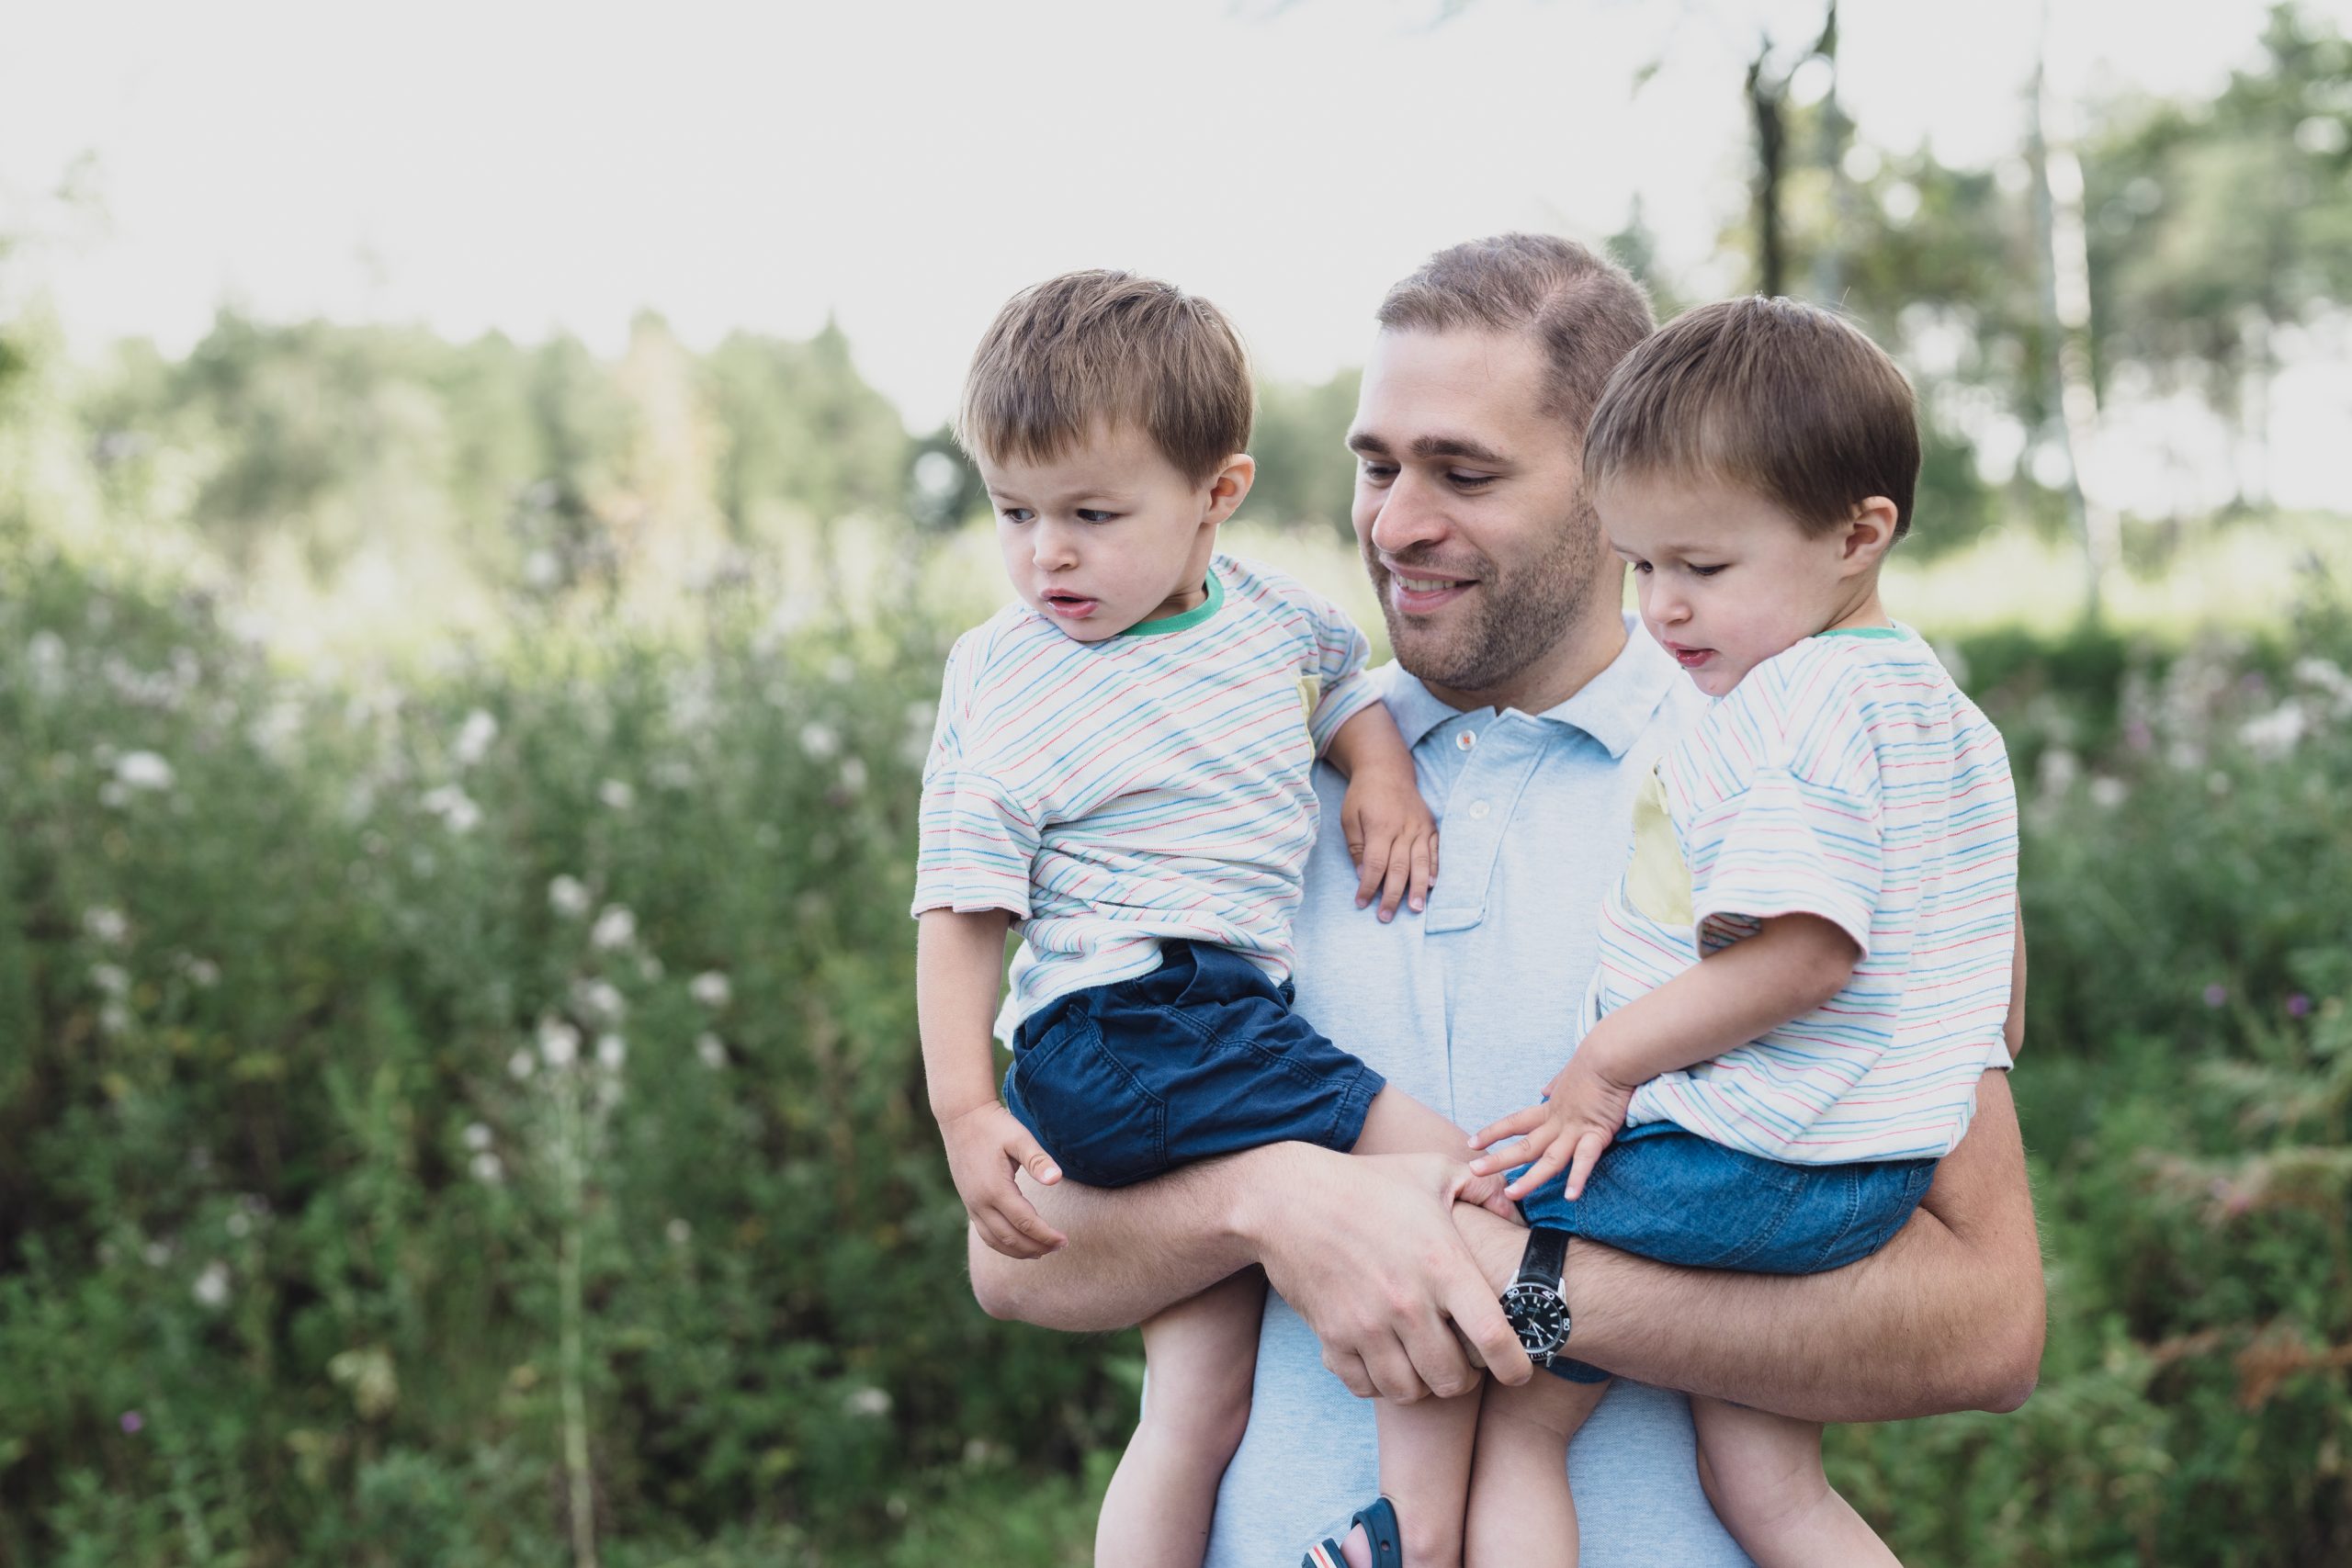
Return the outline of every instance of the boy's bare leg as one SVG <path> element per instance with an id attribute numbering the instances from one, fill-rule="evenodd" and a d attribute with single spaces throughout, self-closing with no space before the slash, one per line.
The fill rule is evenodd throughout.
<path id="1" fill-rule="evenodd" d="M 1522 1385 L 1490 1384 L 1478 1422 L 1465 1529 L 1467 1561 L 1475 1565 L 1509 1564 L 1513 1568 L 1575 1568 L 1578 1549 L 1577 1517 L 1565 1467 L 1567 1445 L 1611 1384 L 1573 1382 L 1540 1370 Z"/>
<path id="2" fill-rule="evenodd" d="M 1381 1492 L 1395 1504 L 1405 1547 L 1406 1568 L 1458 1568 L 1463 1555 L 1463 1523 L 1481 1393 L 1474 1388 L 1469 1393 L 1405 1404 L 1381 1400 L 1374 1408 L 1379 1438 Z M 1392 1089 L 1384 1089 L 1373 1100 L 1353 1154 L 1436 1153 L 1464 1160 L 1470 1153 L 1464 1133 L 1439 1113 Z M 1341 1546 L 1352 1568 L 1372 1568 L 1371 1550 L 1362 1529 L 1352 1530 Z"/>
<path id="3" fill-rule="evenodd" d="M 1102 1568 L 1200 1568 L 1204 1557 L 1219 1483 L 1248 1423 L 1265 1291 L 1264 1275 L 1253 1267 L 1159 1313 L 1141 1325 L 1149 1379 L 1141 1417 L 1110 1484 L 1098 1520 L 1094 1562 Z"/>
<path id="4" fill-rule="evenodd" d="M 1821 1425 L 1695 1395 L 1690 1401 L 1699 1445 L 1701 1480 L 1719 1518 L 1759 1568 L 1896 1568 L 1898 1561 L 1847 1501 L 1828 1484 L 1821 1461 Z"/>

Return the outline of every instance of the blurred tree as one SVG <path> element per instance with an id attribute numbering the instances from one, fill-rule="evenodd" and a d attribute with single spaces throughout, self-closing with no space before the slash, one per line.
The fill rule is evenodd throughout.
<path id="1" fill-rule="evenodd" d="M 1248 517 L 1348 534 L 1353 493 L 1353 461 L 1344 444 L 1355 411 L 1361 373 L 1351 368 L 1319 383 L 1264 382 L 1259 388 L 1259 406 L 1250 450 L 1258 462 L 1257 479 L 1242 511 Z"/>

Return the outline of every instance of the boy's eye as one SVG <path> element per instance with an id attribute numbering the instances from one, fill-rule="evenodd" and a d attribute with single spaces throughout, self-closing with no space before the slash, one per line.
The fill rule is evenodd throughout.
<path id="1" fill-rule="evenodd" d="M 1633 570 L 1637 574 L 1648 574 L 1652 570 L 1651 564 L 1645 561 L 1635 560 L 1629 562 Z"/>
<path id="2" fill-rule="evenodd" d="M 1005 521 L 1015 524 L 1023 524 L 1031 520 L 1035 514 L 1028 509 L 1016 507 L 1001 508 L 1001 514 Z"/>
<path id="3" fill-rule="evenodd" d="M 1079 509 L 1075 515 L 1082 522 L 1092 524 L 1101 524 L 1114 520 L 1118 514 L 1113 512 L 1098 509 Z"/>
<path id="4" fill-rule="evenodd" d="M 1728 563 L 1702 566 L 1693 564 L 1690 570 L 1697 576 L 1703 578 L 1710 578 L 1724 570 Z"/>

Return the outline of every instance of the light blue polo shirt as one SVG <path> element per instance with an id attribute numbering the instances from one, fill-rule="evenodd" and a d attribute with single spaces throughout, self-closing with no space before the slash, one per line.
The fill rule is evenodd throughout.
<path id="1" fill-rule="evenodd" d="M 1597 964 L 1597 914 L 1628 856 L 1634 791 L 1665 744 L 1705 698 L 1630 617 L 1625 649 L 1574 697 L 1544 714 L 1452 709 L 1394 663 L 1372 672 L 1415 756 L 1421 791 L 1441 820 L 1441 870 L 1427 912 L 1382 925 L 1373 909 L 1359 910 L 1339 817 L 1345 782 L 1326 766 L 1316 769 L 1322 819 L 1295 927 L 1297 1006 L 1327 1036 L 1367 1060 L 1398 1088 L 1471 1130 L 1533 1100 L 1570 1053 L 1580 998 Z M 1221 1487 L 1206 1568 L 1287 1568 L 1323 1529 L 1376 1495 L 1377 1458 L 1373 1410 L 1323 1368 L 1314 1336 L 1279 1297 L 1268 1300 L 1250 1428 Z M 1567 1463 L 1578 1509 L 1584 1568 L 1747 1563 L 1700 1490 L 1689 1406 L 1681 1394 L 1619 1381 L 1571 1446 Z"/>

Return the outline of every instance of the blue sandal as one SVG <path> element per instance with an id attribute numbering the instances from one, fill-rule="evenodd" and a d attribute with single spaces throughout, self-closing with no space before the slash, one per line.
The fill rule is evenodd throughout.
<path id="1" fill-rule="evenodd" d="M 1363 1527 L 1370 1543 L 1375 1568 L 1403 1568 L 1403 1556 L 1400 1529 L 1394 1505 L 1384 1495 L 1355 1514 L 1347 1525 L 1306 1551 L 1301 1568 L 1347 1568 L 1340 1543 L 1351 1528 Z"/>

